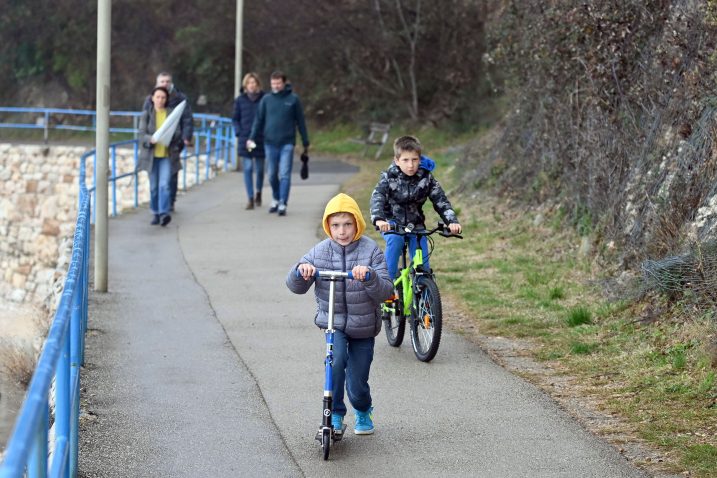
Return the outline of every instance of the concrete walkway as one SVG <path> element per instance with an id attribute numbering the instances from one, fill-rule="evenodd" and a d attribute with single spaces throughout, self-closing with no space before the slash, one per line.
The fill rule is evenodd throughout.
<path id="1" fill-rule="evenodd" d="M 332 449 L 330 462 L 323 462 L 313 437 L 321 419 L 324 338 L 313 322 L 314 295 L 292 296 L 283 283 L 290 266 L 317 241 L 321 212 L 348 172 L 339 166 L 314 162 L 310 181 L 295 179 L 287 217 L 267 214 L 266 209 L 247 211 L 241 174 L 228 173 L 180 198 L 175 218 L 168 228 L 150 227 L 146 209 L 110 221 L 110 293 L 92 296 L 84 407 L 97 416 L 82 423 L 80 470 L 87 477 L 384 476 L 581 477 L 643 477 L 613 449 L 581 428 L 542 392 L 493 363 L 484 353 L 458 336 L 446 333 L 435 361 L 427 364 L 416 361 L 408 342 L 398 350 L 387 345 L 383 333 L 378 337 L 371 380 L 375 409 L 376 434 L 371 436 L 348 435 Z"/>

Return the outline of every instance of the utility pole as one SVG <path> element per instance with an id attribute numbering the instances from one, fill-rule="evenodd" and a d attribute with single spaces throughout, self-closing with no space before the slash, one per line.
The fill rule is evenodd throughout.
<path id="1" fill-rule="evenodd" d="M 236 27 L 235 50 L 235 76 L 234 95 L 235 99 L 239 95 L 241 87 L 242 63 L 242 47 L 243 25 L 243 0 L 236 0 Z"/>
<path id="2" fill-rule="evenodd" d="M 111 21 L 111 0 L 98 0 L 97 27 L 96 106 L 96 179 L 95 202 L 94 281 L 95 292 L 107 292 L 108 287 L 108 172 L 110 89 Z"/>
<path id="3" fill-rule="evenodd" d="M 243 25 L 243 0 L 236 0 L 236 17 L 235 40 L 235 73 L 234 98 L 238 97 L 241 89 L 242 73 L 242 47 Z M 238 155 L 239 144 L 235 138 L 234 153 L 237 163 L 237 170 L 241 170 L 241 164 Z"/>

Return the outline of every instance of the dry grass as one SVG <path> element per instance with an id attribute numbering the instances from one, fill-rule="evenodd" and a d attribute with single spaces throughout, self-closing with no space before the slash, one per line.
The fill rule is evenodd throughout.
<path id="1" fill-rule="evenodd" d="M 653 472 L 683 472 L 695 477 L 717 476 L 717 324 L 714 313 L 701 314 L 687 304 L 673 303 L 656 296 L 637 302 L 609 300 L 595 284 L 604 284 L 605 268 L 599 260 L 577 254 L 581 239 L 577 222 L 557 206 L 534 209 L 472 189 L 460 197 L 449 194 L 464 227 L 464 241 L 439 240 L 432 261 L 448 310 L 454 311 L 445 322 L 465 337 L 482 345 L 499 363 L 547 390 L 595 434 L 602 435 L 637 465 Z M 370 193 L 387 161 L 355 160 L 362 170 L 343 186 L 367 214 Z M 460 171 L 453 167 L 455 156 L 424 141 L 428 154 L 440 163 L 435 175 L 447 191 L 458 183 Z M 499 354 L 504 346 L 534 360 L 529 367 L 524 360 L 512 365 Z M 624 297 L 635 285 L 618 281 Z M 423 208 L 433 222 L 430 204 Z M 545 218 L 539 224 L 533 221 L 538 213 Z M 377 237 L 371 229 L 367 234 Z"/>
<path id="2" fill-rule="evenodd" d="M 36 355 L 31 344 L 25 341 L 16 341 L 2 340 L 0 343 L 0 371 L 7 380 L 26 388 L 29 384 L 35 369 L 36 359 Z"/>

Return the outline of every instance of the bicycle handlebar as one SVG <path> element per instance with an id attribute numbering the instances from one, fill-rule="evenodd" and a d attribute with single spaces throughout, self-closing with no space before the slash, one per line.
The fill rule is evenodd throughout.
<path id="1" fill-rule="evenodd" d="M 429 236 L 437 232 L 444 237 L 452 237 L 460 239 L 463 239 L 463 236 L 459 234 L 455 234 L 451 233 L 447 226 L 439 221 L 438 225 L 433 229 L 414 229 L 414 225 L 410 223 L 406 225 L 401 225 L 397 223 L 390 221 L 391 230 L 383 232 L 386 234 L 393 234 L 401 236 L 413 235 L 420 236 Z M 377 225 L 374 229 L 381 230 Z"/>
<path id="2" fill-rule="evenodd" d="M 354 279 L 353 276 L 352 271 L 317 271 L 314 277 L 317 278 L 323 278 L 331 280 L 342 278 Z M 371 272 L 367 272 L 366 275 L 365 280 L 369 280 L 371 276 Z M 297 278 L 302 276 L 299 270 L 297 268 L 296 272 Z"/>

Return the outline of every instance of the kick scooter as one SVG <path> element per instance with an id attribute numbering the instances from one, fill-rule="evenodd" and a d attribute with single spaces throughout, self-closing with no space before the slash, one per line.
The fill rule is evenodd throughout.
<path id="1" fill-rule="evenodd" d="M 328 324 L 325 332 L 326 344 L 325 373 L 325 382 L 323 400 L 323 412 L 322 423 L 315 437 L 316 440 L 320 442 L 322 448 L 324 460 L 328 460 L 331 444 L 342 439 L 347 425 L 344 423 L 341 430 L 335 430 L 332 425 L 332 399 L 333 381 L 332 374 L 333 362 L 334 328 L 335 282 L 347 279 L 353 279 L 352 272 L 332 271 L 318 271 L 316 275 L 316 280 L 325 280 L 330 282 L 328 320 Z M 368 273 L 365 280 L 369 279 Z"/>

